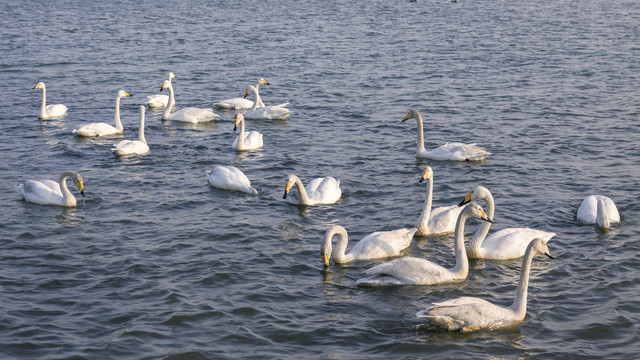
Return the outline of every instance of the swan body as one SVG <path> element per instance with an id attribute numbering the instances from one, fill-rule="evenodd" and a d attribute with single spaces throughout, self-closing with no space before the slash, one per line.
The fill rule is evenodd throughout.
<path id="1" fill-rule="evenodd" d="M 111 150 L 118 156 L 140 155 L 148 153 L 150 150 L 145 138 L 144 134 L 145 118 L 145 106 L 140 105 L 140 123 L 139 136 L 138 140 L 123 140 L 115 144 Z"/>
<path id="2" fill-rule="evenodd" d="M 263 145 L 263 135 L 256 131 L 251 131 L 245 132 L 245 123 L 243 115 L 237 112 L 235 119 L 234 132 L 237 128 L 239 124 L 240 127 L 239 134 L 234 141 L 232 145 L 232 148 L 237 151 L 252 150 L 261 148 Z"/>
<path id="3" fill-rule="evenodd" d="M 71 131 L 79 136 L 89 137 L 104 136 L 119 134 L 123 132 L 123 127 L 120 118 L 120 99 L 124 97 L 128 97 L 132 95 L 123 90 L 119 90 L 116 97 L 115 108 L 115 127 L 105 123 L 92 123 L 84 125 L 77 129 Z"/>
<path id="4" fill-rule="evenodd" d="M 336 224 L 330 228 L 326 233 L 321 249 L 325 268 L 329 268 L 329 260 L 333 251 L 334 262 L 337 264 L 347 263 L 356 260 L 364 260 L 388 257 L 397 255 L 409 246 L 417 229 L 413 228 L 406 228 L 389 231 L 381 231 L 372 233 L 363 238 L 354 245 L 349 252 L 345 254 L 348 241 L 348 234 L 345 228 Z M 332 247 L 332 239 L 334 235 L 338 235 L 338 239 L 334 253 Z"/>
<path id="5" fill-rule="evenodd" d="M 502 307 L 491 303 L 485 300 L 473 297 L 463 297 L 435 303 L 425 310 L 417 312 L 417 317 L 428 319 L 431 325 L 449 331 L 458 331 L 467 332 L 482 329 L 494 329 L 512 325 L 523 321 L 526 313 L 528 286 L 532 259 L 537 254 L 543 254 L 553 259 L 544 240 L 539 238 L 531 241 L 528 245 L 523 259 L 520 277 L 514 301 L 510 307 Z"/>
<path id="6" fill-rule="evenodd" d="M 357 285 L 370 286 L 405 285 L 429 285 L 447 282 L 465 280 L 468 274 L 469 265 L 464 246 L 464 226 L 468 217 L 478 217 L 486 221 L 492 222 L 484 212 L 480 205 L 473 203 L 464 208 L 459 214 L 456 226 L 454 243 L 456 263 L 455 267 L 448 269 L 425 259 L 410 257 L 406 257 L 398 259 L 375 266 L 364 272 L 372 277 L 360 279 L 356 282 Z"/>
<path id="7" fill-rule="evenodd" d="M 149 107 L 149 109 L 163 109 L 168 104 L 169 100 L 169 95 L 157 94 L 153 95 L 147 96 L 147 101 L 146 103 Z M 169 83 L 173 78 L 177 78 L 173 72 L 169 72 L 168 79 Z M 175 97 L 174 99 L 174 105 L 175 103 Z"/>
<path id="8" fill-rule="evenodd" d="M 442 161 L 448 160 L 457 161 L 471 161 L 482 160 L 492 154 L 487 150 L 474 144 L 467 144 L 455 142 L 448 142 L 441 146 L 431 151 L 426 151 L 424 143 L 423 122 L 421 115 L 417 110 L 410 110 L 402 122 L 412 118 L 417 119 L 418 129 L 418 134 L 417 151 L 416 156 L 419 158 L 424 158 Z"/>
<path id="9" fill-rule="evenodd" d="M 205 122 L 213 120 L 220 115 L 215 114 L 211 108 L 200 108 L 190 107 L 179 110 L 173 113 L 170 112 L 175 103 L 174 97 L 174 93 L 171 82 L 165 80 L 160 90 L 168 89 L 169 93 L 169 101 L 163 110 L 162 119 L 164 120 L 168 120 L 184 122 L 195 123 Z"/>
<path id="10" fill-rule="evenodd" d="M 608 197 L 600 195 L 590 195 L 583 200 L 577 211 L 577 217 L 579 221 L 588 224 L 598 224 L 602 230 L 607 231 L 612 223 L 620 223 L 620 216 L 617 208 L 614 202 Z"/>
<path id="11" fill-rule="evenodd" d="M 420 216 L 419 222 L 416 226 L 417 230 L 416 235 L 420 236 L 435 235 L 439 235 L 454 232 L 457 219 L 462 209 L 462 207 L 456 205 L 440 207 L 432 209 L 433 179 L 433 172 L 432 168 L 427 166 L 423 172 L 422 176 L 419 182 L 421 183 L 428 179 L 427 196 L 424 208 Z"/>
<path id="12" fill-rule="evenodd" d="M 212 171 L 206 171 L 210 185 L 214 187 L 226 190 L 230 190 L 244 192 L 254 194 L 258 194 L 257 190 L 251 187 L 250 181 L 242 171 L 232 166 L 215 166 Z"/>
<path id="13" fill-rule="evenodd" d="M 29 180 L 22 184 L 18 185 L 18 190 L 26 201 L 43 205 L 56 205 L 66 207 L 74 207 L 77 203 L 76 199 L 67 187 L 66 180 L 69 176 L 80 192 L 83 197 L 85 197 L 83 189 L 83 180 L 81 176 L 75 172 L 67 171 L 60 176 L 58 182 L 50 180 Z"/>
<path id="14" fill-rule="evenodd" d="M 39 82 L 33 89 L 40 89 L 42 92 L 42 99 L 40 113 L 38 118 L 43 120 L 60 117 L 66 114 L 67 110 L 67 106 L 60 104 L 46 105 L 46 87 L 43 82 Z"/>
<path id="15" fill-rule="evenodd" d="M 245 113 L 245 117 L 249 119 L 285 119 L 292 114 L 290 110 L 286 108 L 289 102 L 276 105 L 272 105 L 258 108 L 257 104 L 262 103 L 259 95 L 258 88 L 250 85 L 246 91 L 245 89 L 245 99 L 248 95 L 248 90 L 252 91 L 256 99 L 254 106 Z"/>
<path id="16" fill-rule="evenodd" d="M 332 204 L 337 202 L 340 198 L 342 194 L 340 187 L 340 181 L 330 176 L 313 179 L 305 188 L 299 178 L 295 174 L 290 174 L 287 178 L 285 186 L 285 192 L 283 197 L 285 200 L 293 184 L 297 187 L 299 194 L 299 203 L 302 205 L 313 205 Z"/>
<path id="17" fill-rule="evenodd" d="M 224 100 L 214 104 L 218 108 L 240 110 L 246 110 L 252 108 L 254 104 L 254 102 L 245 98 L 247 96 L 240 98 L 241 97 Z M 261 84 L 268 85 L 270 84 L 267 81 L 260 77 L 256 83 L 255 88 L 257 89 Z M 259 103 L 257 104 L 256 108 L 261 108 L 265 106 L 262 100 L 258 99 Z M 245 94 L 246 96 L 246 89 Z"/>
<path id="18" fill-rule="evenodd" d="M 492 223 L 483 223 L 476 232 L 466 248 L 467 256 L 472 259 L 482 258 L 485 259 L 502 260 L 518 258 L 524 255 L 527 247 L 533 239 L 540 238 L 546 243 L 557 233 L 528 228 L 506 228 L 487 236 Z M 471 201 L 483 200 L 489 217 L 493 219 L 495 210 L 495 205 L 493 197 L 487 188 L 479 185 L 474 188 L 459 205 L 465 204 Z"/>

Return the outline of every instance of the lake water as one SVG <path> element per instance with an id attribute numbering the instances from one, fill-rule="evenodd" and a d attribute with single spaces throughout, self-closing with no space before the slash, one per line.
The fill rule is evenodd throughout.
<path id="1" fill-rule="evenodd" d="M 304 359 L 477 358 L 628 359 L 640 354 L 640 224 L 638 220 L 640 193 L 640 1 L 390 1 L 271 1 L 107 2 L 10 0 L 3 3 L 0 36 L 1 111 L 0 116 L 0 181 L 0 357 L 4 359 L 162 359 L 265 358 Z M 432 302 L 463 296 L 476 296 L 503 305 L 511 304 L 522 261 L 471 261 L 468 280 L 453 284 L 360 289 L 355 283 L 369 267 L 386 260 L 358 262 L 324 271 L 319 249 L 325 232 L 332 224 L 344 225 L 353 241 L 375 231 L 414 226 L 424 204 L 425 186 L 417 182 L 424 165 L 435 169 L 434 206 L 456 204 L 477 184 L 489 188 L 496 200 L 495 230 L 508 227 L 531 227 L 558 233 L 548 244 L 554 260 L 538 256 L 533 262 L 527 316 L 521 325 L 508 329 L 464 334 L 425 330 L 414 314 Z M 146 138 L 152 151 L 146 156 L 118 159 L 109 151 L 114 142 L 138 137 L 138 106 L 158 91 L 169 70 L 174 72 L 177 107 L 211 107 L 214 102 L 243 95 L 245 87 L 263 76 L 271 85 L 259 88 L 266 105 L 288 102 L 293 114 L 285 121 L 247 121 L 247 129 L 262 132 L 264 149 L 245 153 L 233 152 L 233 111 L 218 111 L 220 120 L 196 126 L 160 120 L 160 112 L 147 111 Z M 54 179 L 69 169 L 83 175 L 87 202 L 71 209 L 26 203 L 14 187 L 27 179 Z M 415 158 L 416 121 L 400 122 L 412 107 L 424 115 L 427 149 L 449 141 L 476 142 L 494 154 L 481 163 L 437 162 Z M 287 174 L 296 173 L 304 183 L 327 174 L 340 179 L 344 195 L 336 205 L 303 208 L 282 199 Z M 617 203 L 623 222 L 605 233 L 576 221 L 575 212 L 584 196 L 606 194 Z M 94 120 L 112 123 L 115 93 L 122 88 L 134 95 L 121 101 L 124 135 L 86 140 L 73 137 L 71 130 Z M 252 181 L 258 196 L 213 189 L 204 172 L 219 164 L 239 167 Z M 416 238 L 405 254 L 453 265 L 453 235 Z M 40 80 L 47 84 L 48 103 L 66 103 L 69 114 L 60 120 L 38 121 L 40 91 L 31 89 Z M 472 231 L 480 222 L 471 219 L 466 227 Z"/>

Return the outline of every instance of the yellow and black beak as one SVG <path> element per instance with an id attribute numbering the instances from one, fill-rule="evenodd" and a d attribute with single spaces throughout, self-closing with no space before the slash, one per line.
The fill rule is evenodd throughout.
<path id="1" fill-rule="evenodd" d="M 423 171 L 422 175 L 419 181 L 419 183 L 423 183 L 428 177 L 428 171 Z"/>
<path id="2" fill-rule="evenodd" d="M 160 91 L 164 90 L 166 87 L 167 86 L 163 83 L 161 87 Z"/>
<path id="3" fill-rule="evenodd" d="M 246 98 L 248 95 L 248 91 L 249 90 L 245 89 L 245 93 L 243 98 Z"/>
<path id="4" fill-rule="evenodd" d="M 291 187 L 291 184 L 289 183 L 288 182 L 285 186 L 285 190 L 284 194 L 283 199 L 286 199 Z"/>
<path id="5" fill-rule="evenodd" d="M 458 205 L 458 207 L 460 207 L 470 202 L 471 202 L 472 194 L 474 192 L 470 191 L 466 196 L 463 201 L 461 201 Z"/>
<path id="6" fill-rule="evenodd" d="M 493 220 L 488 218 L 488 217 L 484 211 L 485 210 L 481 210 L 481 217 L 483 220 L 493 224 L 494 222 Z"/>
<path id="7" fill-rule="evenodd" d="M 132 96 L 130 93 L 125 92 L 125 96 L 129 97 Z"/>
<path id="8" fill-rule="evenodd" d="M 36 84 L 32 89 L 39 89 L 40 88 L 40 84 Z"/>
<path id="9" fill-rule="evenodd" d="M 239 122 L 236 118 L 234 125 L 234 131 L 236 131 L 237 127 L 239 123 Z"/>
<path id="10" fill-rule="evenodd" d="M 546 253 L 543 254 L 552 259 L 554 259 L 554 257 L 549 254 L 551 253 L 546 252 Z"/>
<path id="11" fill-rule="evenodd" d="M 402 121 L 403 122 L 409 119 L 410 113 L 408 113 L 404 118 Z"/>
<path id="12" fill-rule="evenodd" d="M 265 80 L 263 80 L 263 84 L 266 85 L 271 85 Z"/>
<path id="13" fill-rule="evenodd" d="M 325 253 L 324 255 L 323 253 L 323 258 L 324 266 L 325 270 L 328 270 L 329 268 L 329 256 Z"/>
<path id="14" fill-rule="evenodd" d="M 83 198 L 86 197 L 84 192 L 83 189 L 83 183 L 78 183 L 78 185 L 77 185 L 80 192 Z"/>

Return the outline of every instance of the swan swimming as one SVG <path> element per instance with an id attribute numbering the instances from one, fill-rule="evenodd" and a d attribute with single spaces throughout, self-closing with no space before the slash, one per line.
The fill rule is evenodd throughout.
<path id="1" fill-rule="evenodd" d="M 169 100 L 169 95 L 157 94 L 153 95 L 147 96 L 147 101 L 146 103 L 149 107 L 149 109 L 162 109 L 168 104 Z M 168 77 L 169 83 L 173 78 L 177 78 L 173 72 L 169 72 Z M 175 97 L 173 101 L 175 105 Z"/>
<path id="2" fill-rule="evenodd" d="M 464 246 L 464 228 L 467 218 L 472 217 L 478 217 L 486 221 L 491 222 L 479 204 L 473 203 L 466 206 L 459 214 L 456 226 L 454 240 L 454 244 L 456 263 L 455 267 L 448 269 L 424 259 L 412 257 L 406 257 L 398 259 L 375 266 L 365 271 L 370 277 L 357 280 L 356 285 L 369 286 L 408 285 L 429 285 L 447 282 L 465 280 L 468 274 L 469 265 Z"/>
<path id="3" fill-rule="evenodd" d="M 321 249 L 325 269 L 329 269 L 329 260 L 333 251 L 334 263 L 341 264 L 351 262 L 355 260 L 363 260 L 381 258 L 399 255 L 400 252 L 409 246 L 417 229 L 413 228 L 406 228 L 389 231 L 380 231 L 372 233 L 363 238 L 354 245 L 349 252 L 345 254 L 348 241 L 348 234 L 345 228 L 336 224 L 330 228 L 326 233 Z M 335 251 L 332 248 L 332 237 L 337 234 L 338 238 Z"/>
<path id="4" fill-rule="evenodd" d="M 118 156 L 140 155 L 147 154 L 150 150 L 145 138 L 144 134 L 145 118 L 145 106 L 140 104 L 140 122 L 139 135 L 138 140 L 123 140 L 115 144 L 111 150 Z"/>
<path id="5" fill-rule="evenodd" d="M 416 119 L 418 126 L 417 157 L 435 160 L 473 161 L 482 160 L 492 154 L 484 149 L 484 148 L 476 146 L 476 144 L 467 144 L 455 142 L 448 142 L 441 146 L 433 150 L 429 151 L 425 151 L 423 128 L 423 121 L 419 111 L 411 109 L 402 122 L 412 118 Z"/>
<path id="6" fill-rule="evenodd" d="M 235 121 L 234 130 L 235 132 L 239 124 L 240 127 L 239 134 L 234 141 L 232 145 L 233 150 L 239 151 L 259 149 L 263 146 L 263 135 L 256 131 L 249 131 L 245 133 L 245 123 L 243 115 L 238 112 L 235 116 Z"/>
<path id="7" fill-rule="evenodd" d="M 290 174 L 287 178 L 285 186 L 285 192 L 283 197 L 285 200 L 292 186 L 296 184 L 299 194 L 299 203 L 302 205 L 313 205 L 332 204 L 337 202 L 340 198 L 342 194 L 340 187 L 340 181 L 330 176 L 322 178 L 315 178 L 307 185 L 306 190 L 299 178 L 295 174 Z"/>
<path id="8" fill-rule="evenodd" d="M 245 97 L 241 97 L 224 100 L 214 104 L 218 108 L 240 110 L 244 110 L 252 108 L 254 102 L 250 100 L 246 99 L 246 95 Z M 270 85 L 267 81 L 262 78 L 259 78 L 255 85 L 255 88 L 258 89 L 260 84 Z M 265 107 L 263 101 L 258 98 L 259 102 L 255 108 L 260 108 Z M 245 89 L 245 95 L 247 94 Z"/>
<path id="9" fill-rule="evenodd" d="M 249 85 L 245 92 L 245 98 L 247 97 L 250 91 L 252 91 L 256 99 L 254 105 L 245 114 L 246 119 L 286 119 L 291 113 L 291 111 L 285 107 L 289 104 L 288 102 L 277 105 L 272 105 L 258 108 L 257 104 L 262 103 L 259 95 L 258 88 L 253 86 Z"/>
<path id="10" fill-rule="evenodd" d="M 173 107 L 175 102 L 174 97 L 174 91 L 171 82 L 167 80 L 165 80 L 162 85 L 161 90 L 168 89 L 169 93 L 169 101 L 163 110 L 162 119 L 176 121 L 194 123 L 205 122 L 213 120 L 220 115 L 216 115 L 211 108 L 202 108 L 188 107 L 177 111 L 171 114 L 171 110 Z"/>
<path id="11" fill-rule="evenodd" d="M 235 167 L 231 166 L 215 166 L 212 171 L 206 171 L 210 185 L 214 187 L 226 190 L 230 190 L 244 192 L 254 194 L 258 194 L 257 190 L 251 187 L 250 181 L 244 173 Z"/>
<path id="12" fill-rule="evenodd" d="M 583 200 L 577 211 L 577 217 L 579 221 L 588 224 L 598 224 L 603 231 L 608 231 L 611 224 L 618 223 L 620 222 L 620 216 L 617 208 L 614 202 L 608 197 L 601 195 L 590 195 Z"/>
<path id="13" fill-rule="evenodd" d="M 43 205 L 56 205 L 66 207 L 75 207 L 77 203 L 76 199 L 67 187 L 66 180 L 69 176 L 80 192 L 84 199 L 85 196 L 82 176 L 74 172 L 68 171 L 62 174 L 57 182 L 50 180 L 28 180 L 17 186 L 18 190 L 26 201 Z"/>
<path id="14" fill-rule="evenodd" d="M 481 258 L 485 259 L 502 260 L 518 258 L 523 256 L 528 246 L 533 239 L 541 238 L 546 244 L 556 233 L 528 228 L 508 228 L 497 231 L 487 238 L 491 223 L 483 223 L 476 232 L 466 248 L 468 258 L 473 259 Z M 494 217 L 495 206 L 493 197 L 487 188 L 478 185 L 471 191 L 459 205 L 461 206 L 471 201 L 484 200 L 487 214 L 490 218 Z"/>
<path id="15" fill-rule="evenodd" d="M 102 136 L 106 136 L 110 135 L 119 134 L 123 132 L 123 127 L 120 118 L 120 99 L 124 97 L 130 97 L 130 94 L 123 90 L 119 90 L 116 97 L 115 108 L 115 122 L 116 128 L 110 125 L 105 123 L 92 123 L 84 125 L 77 129 L 71 131 L 79 136 L 89 137 Z"/>
<path id="16" fill-rule="evenodd" d="M 538 254 L 543 254 L 552 259 L 545 241 L 538 238 L 531 241 L 527 246 L 522 263 L 522 267 L 514 301 L 510 307 L 502 307 L 476 297 L 462 297 L 441 302 L 434 303 L 425 310 L 417 312 L 416 317 L 425 318 L 434 326 L 449 331 L 469 332 L 481 329 L 494 329 L 513 325 L 524 320 L 526 313 L 529 277 L 533 257 Z"/>
<path id="17" fill-rule="evenodd" d="M 60 117 L 66 114 L 67 110 L 67 106 L 60 104 L 46 105 L 46 87 L 43 82 L 39 82 L 39 83 L 35 85 L 33 89 L 40 89 L 42 92 L 42 99 L 40 113 L 38 118 L 43 120 Z"/>
<path id="18" fill-rule="evenodd" d="M 427 166 L 424 170 L 421 178 L 419 182 L 421 183 L 428 179 L 427 194 L 425 204 L 418 223 L 416 226 L 417 230 L 416 235 L 420 236 L 435 235 L 440 235 L 454 232 L 457 219 L 462 209 L 461 207 L 456 205 L 439 207 L 432 210 L 433 180 L 433 171 L 431 167 Z M 488 217 L 492 218 L 491 213 Z"/>

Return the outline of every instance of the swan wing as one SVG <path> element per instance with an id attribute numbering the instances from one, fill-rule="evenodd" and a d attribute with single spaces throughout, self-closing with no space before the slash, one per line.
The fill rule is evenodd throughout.
<path id="1" fill-rule="evenodd" d="M 225 109 L 229 109 L 242 110 L 249 109 L 253 106 L 254 102 L 250 100 L 242 98 L 234 98 L 230 99 L 224 100 L 214 104 L 215 107 Z"/>
<path id="2" fill-rule="evenodd" d="M 337 202 L 340 198 L 342 193 L 340 187 L 340 183 L 341 182 L 330 176 L 314 179 L 305 187 L 309 198 L 313 203 L 320 204 L 331 204 Z"/>
<path id="3" fill-rule="evenodd" d="M 245 137 L 244 140 L 245 147 L 253 149 L 262 147 L 263 145 L 263 135 L 260 133 L 256 131 L 250 131 L 245 133 Z"/>
<path id="4" fill-rule="evenodd" d="M 375 232 L 368 235 L 355 244 L 349 252 L 351 254 L 358 260 L 371 259 L 398 255 L 398 253 L 406 248 L 410 245 L 413 235 L 418 230 L 414 228 L 408 229 L 407 228 L 388 231 Z"/>
<path id="5" fill-rule="evenodd" d="M 56 117 L 64 115 L 67 111 L 67 106 L 66 106 L 62 104 L 53 104 L 51 105 L 47 105 L 45 109 L 46 116 L 49 117 Z"/>
<path id="6" fill-rule="evenodd" d="M 208 178 L 211 185 L 215 187 L 227 190 L 233 190 L 257 194 L 257 191 L 251 187 L 250 181 L 242 171 L 232 166 L 217 166 L 208 174 Z"/>
<path id="7" fill-rule="evenodd" d="M 523 256 L 529 243 L 536 238 L 542 238 L 546 244 L 556 233 L 528 228 L 507 228 L 494 233 L 487 237 L 483 242 L 479 251 L 482 258 L 499 260 L 519 258 Z"/>
<path id="8" fill-rule="evenodd" d="M 18 186 L 18 189 L 26 201 L 39 204 L 59 204 L 63 203 L 63 196 L 58 183 L 50 180 L 44 180 L 40 181 L 34 180 L 29 180 Z"/>
<path id="9" fill-rule="evenodd" d="M 212 109 L 206 108 L 207 109 L 201 108 L 189 107 L 177 111 L 168 115 L 167 120 L 186 122 L 194 123 L 205 122 L 213 120 L 220 115 L 215 114 Z"/>
<path id="10" fill-rule="evenodd" d="M 577 211 L 577 217 L 581 222 L 588 223 L 596 223 L 597 209 L 597 199 L 595 195 L 590 195 L 583 200 Z"/>
<path id="11" fill-rule="evenodd" d="M 466 331 L 477 330 L 483 328 L 497 328 L 516 321 L 514 312 L 509 309 L 501 307 L 482 299 L 470 297 L 464 297 L 433 304 L 425 310 L 417 312 L 418 317 L 428 319 L 431 324 L 449 331 L 455 331 L 459 330 Z"/>
<path id="12" fill-rule="evenodd" d="M 247 112 L 244 116 L 249 119 L 284 119 L 288 117 L 291 113 L 291 111 L 284 107 L 289 104 L 287 103 L 277 105 L 273 106 L 268 106 L 254 110 L 254 111 Z"/>
<path id="13" fill-rule="evenodd" d="M 118 156 L 134 155 L 139 154 L 139 155 L 149 153 L 149 146 L 144 142 L 137 140 L 131 141 L 133 140 L 124 140 L 114 145 L 114 146 L 111 150 Z"/>
<path id="14" fill-rule="evenodd" d="M 91 123 L 82 126 L 78 129 L 74 129 L 73 132 L 80 136 L 85 136 L 89 137 L 94 136 L 103 136 L 116 134 L 121 133 L 118 129 L 106 123 Z"/>
<path id="15" fill-rule="evenodd" d="M 409 257 L 405 257 L 375 266 L 364 272 L 369 275 L 375 275 L 372 277 L 358 280 L 357 284 L 371 285 L 408 284 L 419 284 L 424 285 L 433 284 L 446 281 L 452 279 L 452 273 L 447 269 L 434 263 L 424 259 Z"/>
<path id="16" fill-rule="evenodd" d="M 450 233 L 455 231 L 455 227 L 458 216 L 464 208 L 456 205 L 440 207 L 431 210 L 431 213 L 428 224 L 428 228 L 432 234 L 443 234 Z"/>
<path id="17" fill-rule="evenodd" d="M 156 94 L 157 95 L 153 95 L 147 96 L 147 101 L 146 103 L 151 109 L 156 108 L 164 108 L 167 104 L 169 100 L 169 96 L 168 95 Z"/>
<path id="18" fill-rule="evenodd" d="M 443 160 L 466 161 L 482 160 L 492 154 L 485 149 L 476 145 L 475 143 L 471 144 L 467 144 L 455 142 L 449 142 L 433 150 L 424 152 L 419 154 L 418 156 L 435 160 Z"/>

